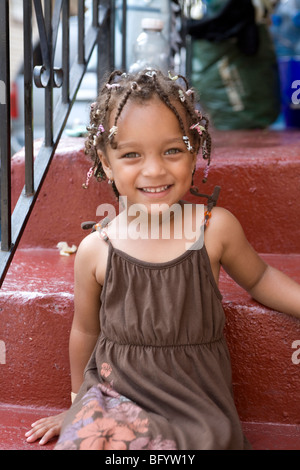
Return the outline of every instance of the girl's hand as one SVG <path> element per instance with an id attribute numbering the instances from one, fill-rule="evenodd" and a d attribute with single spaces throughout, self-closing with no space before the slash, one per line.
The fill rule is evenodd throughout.
<path id="1" fill-rule="evenodd" d="M 31 425 L 32 429 L 25 433 L 27 442 L 31 443 L 41 438 L 39 442 L 40 445 L 43 445 L 53 438 L 59 435 L 61 429 L 62 423 L 66 414 L 66 411 L 56 415 L 45 418 L 40 419 Z"/>

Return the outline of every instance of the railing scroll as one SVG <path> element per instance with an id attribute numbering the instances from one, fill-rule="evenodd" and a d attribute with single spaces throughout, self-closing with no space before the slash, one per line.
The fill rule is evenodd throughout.
<path id="1" fill-rule="evenodd" d="M 1 191 L 1 239 L 0 262 L 0 287 L 4 278 L 41 188 L 67 120 L 94 48 L 98 45 L 98 84 L 104 73 L 113 68 L 113 30 L 112 21 L 114 8 L 112 0 L 77 0 L 78 33 L 78 52 L 74 62 L 70 65 L 69 30 L 70 0 L 56 0 L 52 2 L 48 0 L 23 0 L 24 66 L 24 98 L 25 164 L 24 187 L 11 216 L 11 168 L 10 123 L 9 18 L 9 0 L 0 0 L 0 123 Z M 38 153 L 34 157 L 33 134 L 33 119 L 32 102 L 34 85 L 45 89 L 45 139 Z M 32 34 L 32 17 L 34 13 L 36 19 L 43 63 L 33 69 Z M 59 24 L 62 29 L 62 63 L 60 68 L 54 68 L 54 59 Z M 61 92 L 54 110 L 53 108 L 53 91 L 54 87 L 61 87 Z M 85 12 L 88 3 L 91 13 L 91 21 L 87 24 Z"/>

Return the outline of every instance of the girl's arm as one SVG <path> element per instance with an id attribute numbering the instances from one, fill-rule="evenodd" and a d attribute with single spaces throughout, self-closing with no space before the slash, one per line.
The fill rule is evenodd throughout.
<path id="1" fill-rule="evenodd" d="M 95 346 L 100 330 L 99 317 L 101 285 L 97 279 L 97 266 L 96 261 L 99 256 L 95 256 L 94 242 L 102 244 L 99 238 L 92 237 L 92 240 L 88 237 L 81 244 L 76 255 L 75 264 L 74 305 L 74 316 L 70 336 L 69 349 L 71 374 L 72 392 L 77 393 L 82 383 L 84 369 L 88 361 Z M 101 256 L 98 249 L 97 254 Z"/>
<path id="2" fill-rule="evenodd" d="M 249 243 L 239 222 L 231 213 L 223 209 L 215 208 L 211 220 L 211 227 L 209 226 L 207 230 L 211 229 L 211 235 L 218 248 L 219 260 L 227 273 L 256 300 L 268 307 L 281 312 L 295 316 L 300 318 L 300 285 L 283 273 L 265 263 L 255 251 Z"/>
<path id="3" fill-rule="evenodd" d="M 249 292 L 253 297 L 255 299 L 261 303 L 275 310 L 300 318 L 300 285 L 283 273 L 268 265 L 264 273 L 264 274 L 259 281 Z"/>
<path id="4" fill-rule="evenodd" d="M 83 372 L 94 347 L 100 330 L 99 319 L 100 300 L 101 286 L 103 282 L 106 268 L 107 248 L 101 240 L 95 234 L 91 234 L 83 240 L 78 249 L 75 260 L 75 271 L 74 304 L 75 308 L 69 343 L 71 372 L 72 392 L 77 392 L 83 380 Z M 54 437 L 59 435 L 60 431 L 66 412 L 60 414 L 41 419 L 32 424 L 30 430 L 25 435 L 28 442 L 33 442 L 40 438 L 39 445 L 44 445 Z"/>

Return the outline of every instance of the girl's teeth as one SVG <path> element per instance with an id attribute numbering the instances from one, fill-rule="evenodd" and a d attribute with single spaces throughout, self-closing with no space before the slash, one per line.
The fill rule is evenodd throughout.
<path id="1" fill-rule="evenodd" d="M 161 192 L 167 189 L 169 187 L 167 186 L 163 186 L 165 187 L 155 188 L 143 188 L 144 193 L 145 192 L 149 192 L 154 193 Z"/>

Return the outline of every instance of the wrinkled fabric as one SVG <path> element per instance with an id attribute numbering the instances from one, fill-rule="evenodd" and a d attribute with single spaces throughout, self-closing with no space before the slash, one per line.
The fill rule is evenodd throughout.
<path id="1" fill-rule="evenodd" d="M 102 290 L 100 316 L 101 332 L 90 360 L 86 368 L 84 382 L 65 420 L 56 449 L 202 449 L 244 449 L 250 447 L 243 434 L 232 394 L 230 357 L 223 333 L 225 317 L 221 301 L 222 297 L 214 280 L 205 246 L 197 250 L 189 250 L 174 260 L 163 263 L 150 263 L 138 260 L 115 248 L 109 243 L 109 252 L 105 283 Z"/>

